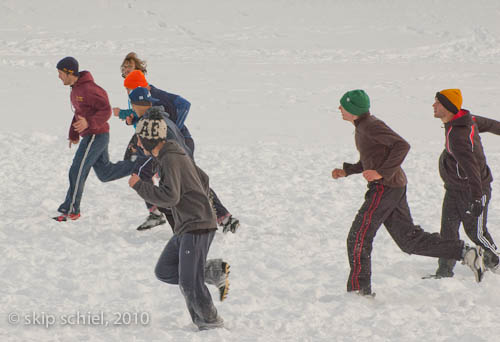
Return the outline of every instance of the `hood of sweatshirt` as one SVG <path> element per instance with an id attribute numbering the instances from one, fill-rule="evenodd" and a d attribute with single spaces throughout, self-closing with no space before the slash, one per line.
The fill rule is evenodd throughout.
<path id="1" fill-rule="evenodd" d="M 89 71 L 80 71 L 78 79 L 72 87 L 76 87 L 80 86 L 85 83 L 94 81 L 93 77 Z"/>

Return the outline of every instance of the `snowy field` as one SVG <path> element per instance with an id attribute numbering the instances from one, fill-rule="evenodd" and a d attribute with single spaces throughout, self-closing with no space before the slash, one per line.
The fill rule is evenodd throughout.
<path id="1" fill-rule="evenodd" d="M 401 253 L 382 226 L 374 242 L 372 285 L 377 298 L 368 299 L 345 293 L 348 268 L 345 240 L 352 221 L 363 200 L 367 185 L 360 175 L 333 182 L 329 173 L 344 161 L 357 162 L 352 125 L 341 120 L 337 101 L 347 89 L 364 88 L 371 97 L 373 111 L 413 145 L 403 166 L 409 178 L 408 197 L 414 220 L 428 231 L 438 231 L 443 191 L 436 164 L 445 140 L 440 121 L 433 118 L 432 105 L 436 90 L 462 88 L 465 109 L 500 121 L 500 1 L 428 0 L 413 1 L 377 0 L 228 1 L 90 0 L 83 2 L 55 0 L 0 0 L 0 96 L 3 118 L 0 130 L 0 341 L 438 341 L 500 341 L 500 322 L 498 317 L 500 277 L 487 272 L 483 283 L 477 284 L 468 268 L 457 264 L 455 278 L 437 281 L 420 278 L 436 270 L 437 260 Z M 210 290 L 227 328 L 198 333 L 191 322 L 180 290 L 155 279 L 153 268 L 171 233 L 168 224 L 143 233 L 135 230 L 147 215 L 142 201 L 124 179 L 102 185 L 91 171 L 81 205 L 82 219 L 62 224 L 51 220 L 67 191 L 67 174 L 75 150 L 67 147 L 67 133 L 72 116 L 68 90 L 57 77 L 56 62 L 64 56 L 74 55 L 108 93 L 113 107 L 127 104 L 119 68 L 124 56 L 132 50 L 148 61 L 148 80 L 157 87 L 182 95 L 193 103 L 186 123 L 195 138 L 197 163 L 211 176 L 211 184 L 229 210 L 243 222 L 237 234 L 217 233 L 209 257 L 224 257 L 231 265 L 231 289 L 227 300 L 220 304 L 215 287 Z M 500 136 L 483 136 L 483 142 L 495 179 L 488 228 L 500 244 Z M 119 160 L 133 131 L 114 117 L 110 119 L 111 132 L 110 159 Z M 94 324 L 63 324 L 75 314 L 95 318 Z M 100 314 L 112 323 L 101 326 Z"/>

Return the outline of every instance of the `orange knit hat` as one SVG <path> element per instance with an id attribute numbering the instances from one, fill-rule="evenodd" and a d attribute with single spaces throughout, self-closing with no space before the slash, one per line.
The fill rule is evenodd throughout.
<path id="1" fill-rule="evenodd" d="M 451 112 L 456 114 L 461 110 L 462 104 L 462 95 L 460 89 L 446 89 L 441 91 L 436 94 L 436 98 L 445 108 Z"/>
<path id="2" fill-rule="evenodd" d="M 138 87 L 145 87 L 149 86 L 144 75 L 140 70 L 133 70 L 135 71 L 130 72 L 128 76 L 125 78 L 124 83 L 124 87 L 132 90 Z"/>

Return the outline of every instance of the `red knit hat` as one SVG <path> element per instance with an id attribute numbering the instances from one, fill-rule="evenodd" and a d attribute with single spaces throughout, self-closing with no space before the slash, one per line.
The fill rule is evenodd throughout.
<path id="1" fill-rule="evenodd" d="M 124 87 L 132 90 L 138 87 L 145 87 L 149 86 L 144 75 L 140 70 L 133 70 L 135 71 L 130 72 L 124 81 Z"/>

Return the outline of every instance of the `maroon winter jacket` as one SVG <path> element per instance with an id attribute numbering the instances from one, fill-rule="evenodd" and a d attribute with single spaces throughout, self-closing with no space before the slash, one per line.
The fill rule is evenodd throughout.
<path id="1" fill-rule="evenodd" d="M 88 71 L 80 71 L 78 79 L 72 87 L 70 98 L 74 111 L 74 116 L 70 126 L 69 135 L 69 140 L 78 140 L 80 134 L 82 137 L 93 134 L 100 134 L 109 132 L 109 125 L 107 122 L 111 116 L 111 108 L 106 91 L 96 84 L 90 72 Z M 84 117 L 88 123 L 88 128 L 79 134 L 73 127 L 77 116 Z"/>

